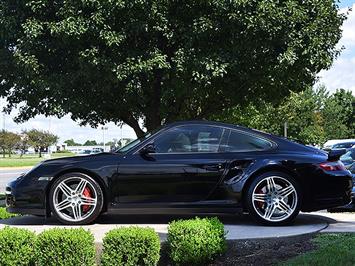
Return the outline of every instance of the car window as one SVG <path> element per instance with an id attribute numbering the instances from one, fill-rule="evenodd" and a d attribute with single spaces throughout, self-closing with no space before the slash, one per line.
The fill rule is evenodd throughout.
<path id="1" fill-rule="evenodd" d="M 333 149 L 350 148 L 355 144 L 353 143 L 338 143 L 340 144 L 335 144 L 333 147 Z"/>
<path id="2" fill-rule="evenodd" d="M 261 138 L 236 131 L 232 130 L 229 137 L 228 141 L 225 147 L 224 146 L 224 151 L 229 152 L 251 151 L 266 150 L 272 148 L 272 143 L 266 140 Z"/>
<path id="3" fill-rule="evenodd" d="M 340 159 L 342 161 L 351 161 L 355 160 L 355 149 L 352 149 L 350 150 L 341 156 Z"/>
<path id="4" fill-rule="evenodd" d="M 221 139 L 224 129 L 218 127 L 199 125 L 191 125 L 187 126 L 183 126 L 175 127 L 163 133 L 155 139 L 154 143 L 155 147 L 157 153 L 174 153 L 207 152 L 216 152 L 218 151 Z"/>

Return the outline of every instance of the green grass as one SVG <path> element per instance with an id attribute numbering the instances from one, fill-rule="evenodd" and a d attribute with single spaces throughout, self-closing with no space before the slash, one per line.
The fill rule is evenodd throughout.
<path id="1" fill-rule="evenodd" d="M 0 207 L 0 220 L 5 219 L 6 219 L 18 216 L 18 214 L 15 214 L 7 212 L 5 207 Z"/>
<path id="2" fill-rule="evenodd" d="M 0 159 L 0 167 L 18 167 L 33 166 L 38 163 L 45 159 L 44 157 L 40 158 L 39 158 L 37 154 L 35 155 L 23 155 L 22 159 L 19 155 L 15 154 L 10 157 L 11 158 L 7 157 L 3 158 L 2 156 Z M 71 153 L 53 153 L 55 154 L 51 154 L 51 158 L 58 158 L 63 157 L 72 156 L 75 154 Z"/>
<path id="3" fill-rule="evenodd" d="M 355 265 L 355 233 L 340 233 L 338 234 L 322 234 L 318 236 L 313 240 L 317 247 L 316 250 L 299 256 L 283 263 L 280 265 L 294 266 L 298 265 L 327 266 L 341 265 L 344 266 L 351 265 Z"/>

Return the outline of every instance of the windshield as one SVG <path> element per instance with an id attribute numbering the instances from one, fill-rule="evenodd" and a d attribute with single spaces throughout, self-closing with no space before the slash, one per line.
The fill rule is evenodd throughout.
<path id="1" fill-rule="evenodd" d="M 120 148 L 115 151 L 116 152 L 120 153 L 124 153 L 128 151 L 146 139 L 150 136 L 151 136 L 151 132 L 147 133 L 143 136 L 144 137 L 138 138 L 135 140 Z"/>
<path id="2" fill-rule="evenodd" d="M 355 143 L 342 143 L 338 144 L 335 144 L 333 147 L 333 149 L 347 148 L 351 148 L 354 144 Z"/>

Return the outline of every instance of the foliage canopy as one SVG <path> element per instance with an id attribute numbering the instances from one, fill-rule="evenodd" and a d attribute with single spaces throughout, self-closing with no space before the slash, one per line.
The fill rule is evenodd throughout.
<path id="1" fill-rule="evenodd" d="M 0 0 L 0 96 L 6 96 L 8 101 L 8 111 L 22 103 L 17 121 L 23 121 L 40 114 L 62 116 L 70 112 L 72 119 L 94 126 L 111 121 L 117 123 L 125 122 L 132 127 L 139 136 L 143 135 L 142 125 L 150 131 L 163 123 L 181 119 L 207 118 L 224 108 L 255 101 L 262 97 L 265 101 L 278 101 L 288 94 L 290 87 L 296 92 L 313 83 L 318 72 L 329 67 L 339 51 L 335 47 L 341 36 L 340 28 L 345 16 L 338 13 L 338 5 L 332 0 L 290 0 L 280 1 L 258 0 L 208 1 L 132 0 L 104 1 L 100 0 L 52 1 L 43 0 L 27 1 Z"/>

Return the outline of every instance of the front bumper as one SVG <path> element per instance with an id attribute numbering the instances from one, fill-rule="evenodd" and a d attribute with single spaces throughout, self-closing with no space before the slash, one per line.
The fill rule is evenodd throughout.
<path id="1" fill-rule="evenodd" d="M 17 179 L 8 184 L 5 192 L 6 196 L 5 201 L 7 211 L 11 213 L 25 214 L 29 214 L 42 216 L 46 216 L 46 207 L 45 187 L 43 183 L 39 182 L 30 182 L 30 184 L 27 180 Z"/>

